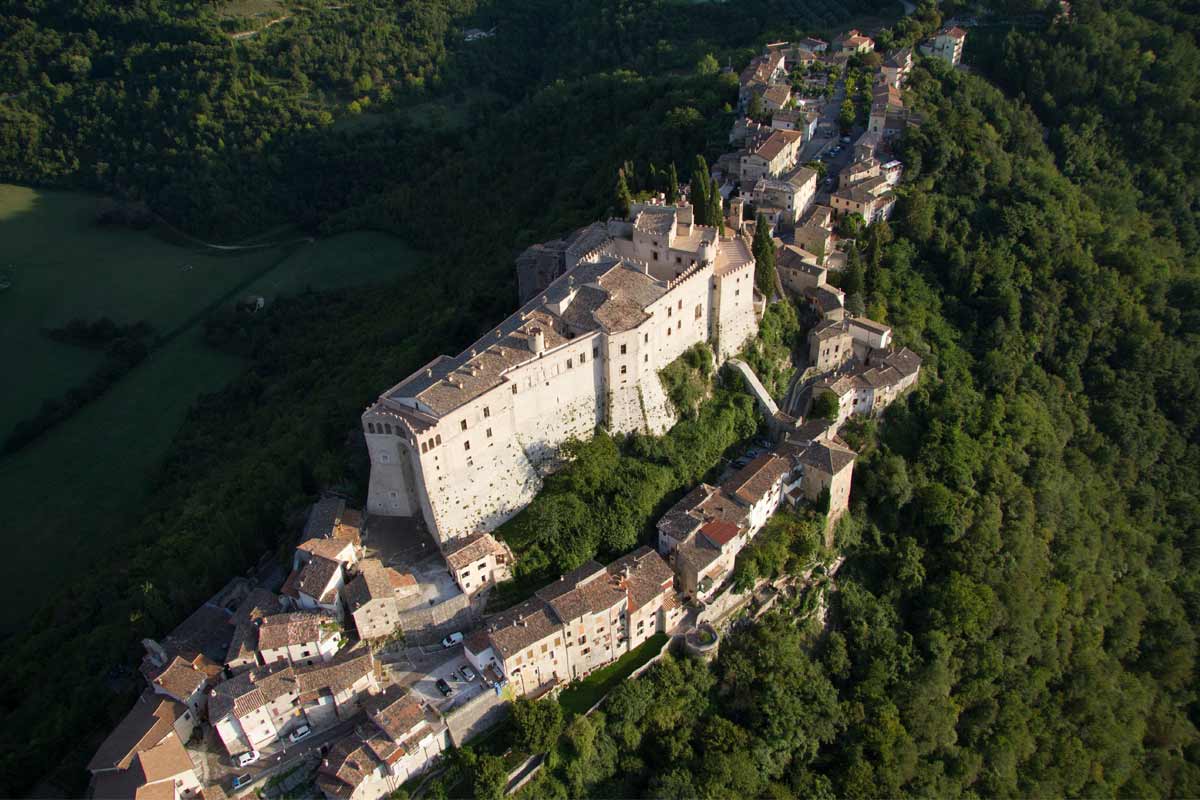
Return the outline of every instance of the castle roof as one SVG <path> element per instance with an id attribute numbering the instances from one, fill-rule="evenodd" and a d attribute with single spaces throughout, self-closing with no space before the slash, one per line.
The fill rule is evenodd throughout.
<path id="1" fill-rule="evenodd" d="M 458 356 L 440 356 L 384 394 L 380 401 L 384 408 L 413 420 L 422 427 L 505 382 L 504 373 L 539 357 L 534 340 L 539 336 L 548 351 L 594 331 L 616 332 L 631 329 L 648 318 L 645 308 L 668 292 L 668 284 L 649 275 L 645 267 L 608 254 L 593 261 L 581 263 Z M 412 400 L 429 413 L 425 414 L 409 405 Z"/>

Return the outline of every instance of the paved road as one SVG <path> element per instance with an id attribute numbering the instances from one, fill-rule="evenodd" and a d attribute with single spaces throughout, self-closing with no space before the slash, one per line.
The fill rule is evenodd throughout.
<path id="1" fill-rule="evenodd" d="M 198 766 L 199 777 L 204 784 L 220 784 L 230 796 L 243 795 L 263 787 L 265 781 L 275 775 L 289 770 L 307 760 L 319 758 L 321 748 L 354 729 L 355 725 L 364 722 L 365 718 L 361 714 L 331 727 L 319 730 L 300 742 L 293 744 L 285 741 L 262 747 L 260 761 L 245 767 L 235 767 L 214 732 L 210 728 L 202 752 L 192 751 L 194 762 L 198 758 L 201 762 Z M 232 788 L 233 777 L 249 774 L 253 781 L 235 792 Z"/>

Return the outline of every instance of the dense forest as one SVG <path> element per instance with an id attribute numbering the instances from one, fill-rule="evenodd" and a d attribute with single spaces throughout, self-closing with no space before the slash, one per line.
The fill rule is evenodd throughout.
<path id="1" fill-rule="evenodd" d="M 839 575 L 829 631 L 800 630 L 783 614 L 729 638 L 713 668 L 673 660 L 621 688 L 601 714 L 571 722 L 529 796 L 1192 796 L 1200 793 L 1195 671 L 1200 533 L 1197 390 L 1200 384 L 1196 200 L 1195 4 L 1073 1 L 1075 23 L 978 33 L 977 75 L 920 67 L 908 96 L 927 121 L 900 146 L 909 179 L 892 225 L 873 225 L 861 247 L 863 304 L 926 359 L 922 386 L 879 424 L 859 430 L 852 524 L 838 530 L 848 560 Z M 819 30 L 811 19 L 768 24 L 796 4 L 761 0 L 737 16 L 724 4 L 677 5 L 654 0 L 356 3 L 335 20 L 322 10 L 231 45 L 212 4 L 19 2 L 0 2 L 0 179 L 95 188 L 140 201 L 194 233 L 234 237 L 285 221 L 328 231 L 368 226 L 398 231 L 438 256 L 430 281 L 292 298 L 213 332 L 212 340 L 249 358 L 246 375 L 195 408 L 164 466 L 135 543 L 59 594 L 0 655 L 0 795 L 24 794 L 44 774 L 61 795 L 81 792 L 83 762 L 132 701 L 139 638 L 161 635 L 222 583 L 289 539 L 287 523 L 322 486 L 361 492 L 366 464 L 361 442 L 348 434 L 373 393 L 441 351 L 452 351 L 511 309 L 515 250 L 603 214 L 620 164 L 683 163 L 723 148 L 736 91 L 727 78 L 691 68 L 709 51 L 723 60 L 750 52 L 772 33 Z M 430 127 L 401 113 L 361 127 L 340 125 L 355 100 L 397 109 L 472 85 L 504 98 L 467 100 L 466 125 Z M 445 44 L 466 18 L 513 33 L 459 54 Z M 812 537 L 794 534 L 788 544 L 799 556 Z M 789 559 L 754 565 L 771 573 Z"/>

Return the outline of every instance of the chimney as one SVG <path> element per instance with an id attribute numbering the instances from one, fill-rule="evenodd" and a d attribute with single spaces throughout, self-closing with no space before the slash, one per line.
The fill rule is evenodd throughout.
<path id="1" fill-rule="evenodd" d="M 428 377 L 432 377 L 432 369 L 430 368 L 426 370 L 426 376 Z"/>
<path id="2" fill-rule="evenodd" d="M 544 331 L 539 327 L 534 327 L 529 330 L 529 343 L 530 349 L 533 353 L 538 354 L 543 353 L 545 346 Z"/>

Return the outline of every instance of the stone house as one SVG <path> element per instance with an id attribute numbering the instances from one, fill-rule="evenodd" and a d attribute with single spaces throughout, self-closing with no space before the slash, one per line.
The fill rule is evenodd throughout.
<path id="1" fill-rule="evenodd" d="M 932 37 L 920 45 L 920 52 L 924 55 L 940 58 L 955 66 L 960 63 L 967 33 L 964 29 L 958 27 L 942 28 Z"/>
<path id="2" fill-rule="evenodd" d="M 829 441 L 818 441 L 800 451 L 797 457 L 803 471 L 799 489 L 809 501 L 816 502 L 824 491 L 829 491 L 829 504 L 828 517 L 832 522 L 842 515 L 848 507 L 849 497 L 852 483 L 853 467 L 856 455 L 847 445 L 835 436 Z M 832 542 L 826 540 L 826 546 L 832 546 Z"/>
<path id="3" fill-rule="evenodd" d="M 469 662 L 490 680 L 510 682 L 519 694 L 529 694 L 582 677 L 615 660 L 652 634 L 674 628 L 683 612 L 674 600 L 672 571 L 653 550 L 644 547 L 604 568 L 592 560 L 536 593 L 534 597 L 518 606 L 493 617 L 466 639 L 464 652 Z"/>
<path id="4" fill-rule="evenodd" d="M 410 778 L 423 772 L 431 762 L 451 745 L 446 726 L 437 713 L 395 684 L 383 692 L 366 700 L 365 706 L 369 722 L 334 742 L 318 768 L 316 784 L 328 800 L 375 800 L 391 794 Z"/>
<path id="5" fill-rule="evenodd" d="M 193 716 L 198 719 L 202 716 L 206 705 L 207 688 L 221 678 L 222 667 L 201 654 L 196 654 L 188 658 L 178 655 L 174 656 L 158 670 L 148 676 L 152 690 L 159 694 L 169 697 L 187 706 Z M 147 640 L 146 645 L 154 661 L 163 654 L 157 645 Z"/>
<path id="6" fill-rule="evenodd" d="M 340 624 L 332 617 L 322 613 L 310 612 L 291 612 L 264 617 L 258 621 L 257 650 L 263 664 L 285 663 L 298 666 L 330 661 L 337 652 L 343 640 Z"/>
<path id="7" fill-rule="evenodd" d="M 306 553 L 302 565 L 291 573 L 281 589 L 281 594 L 293 607 L 301 610 L 322 611 L 341 619 L 342 613 L 341 592 L 345 584 L 345 575 L 342 562 L 317 554 Z M 305 552 L 297 549 L 297 559 L 301 558 L 300 553 Z"/>
<path id="8" fill-rule="evenodd" d="M 182 703 L 148 689 L 141 694 L 130 711 L 107 736 L 88 763 L 87 768 L 94 780 L 100 778 L 108 779 L 121 776 L 133 767 L 139 753 L 150 752 L 171 740 L 180 743 L 190 739 L 198 718 Z"/>
<path id="9" fill-rule="evenodd" d="M 797 131 L 773 130 L 763 141 L 751 149 L 741 158 L 739 179 L 743 186 L 752 186 L 761 178 L 768 177 L 772 178 L 781 176 L 795 166 L 803 141 L 803 134 Z"/>
<path id="10" fill-rule="evenodd" d="M 201 784 L 195 772 L 193 764 L 178 735 L 171 731 L 161 742 L 135 752 L 126 768 L 94 772 L 90 788 L 91 796 L 108 800 L 178 800 L 201 797 Z"/>
<path id="11" fill-rule="evenodd" d="M 900 88 L 911 72 L 913 65 L 912 48 L 903 48 L 889 52 L 883 62 L 881 68 L 881 75 L 886 83 Z"/>
<path id="12" fill-rule="evenodd" d="M 457 584 L 465 594 L 471 595 L 511 578 L 511 566 L 514 559 L 508 546 L 498 541 L 490 534 L 481 532 L 455 540 L 445 547 L 444 554 L 449 569 Z"/>
<path id="13" fill-rule="evenodd" d="M 684 592 L 702 599 L 712 594 L 732 572 L 737 554 L 758 532 L 779 506 L 790 467 L 788 460 L 773 453 L 765 453 L 754 459 L 718 488 L 702 483 L 672 507 L 657 524 L 659 553 L 670 559 Z"/>
<path id="14" fill-rule="evenodd" d="M 400 601 L 412 598 L 419 594 L 419 586 L 411 575 L 400 574 L 377 559 L 365 559 L 359 563 L 358 575 L 348 583 L 343 594 L 347 611 L 351 615 L 360 638 L 366 640 L 389 636 L 400 627 Z"/>
<path id="15" fill-rule="evenodd" d="M 215 686 L 209 694 L 209 720 L 230 755 L 261 747 L 287 735 L 303 723 L 318 729 L 359 712 L 364 696 L 379 692 L 374 659 L 369 649 L 361 648 L 341 655 L 329 662 L 294 668 L 284 661 L 246 670 Z"/>

